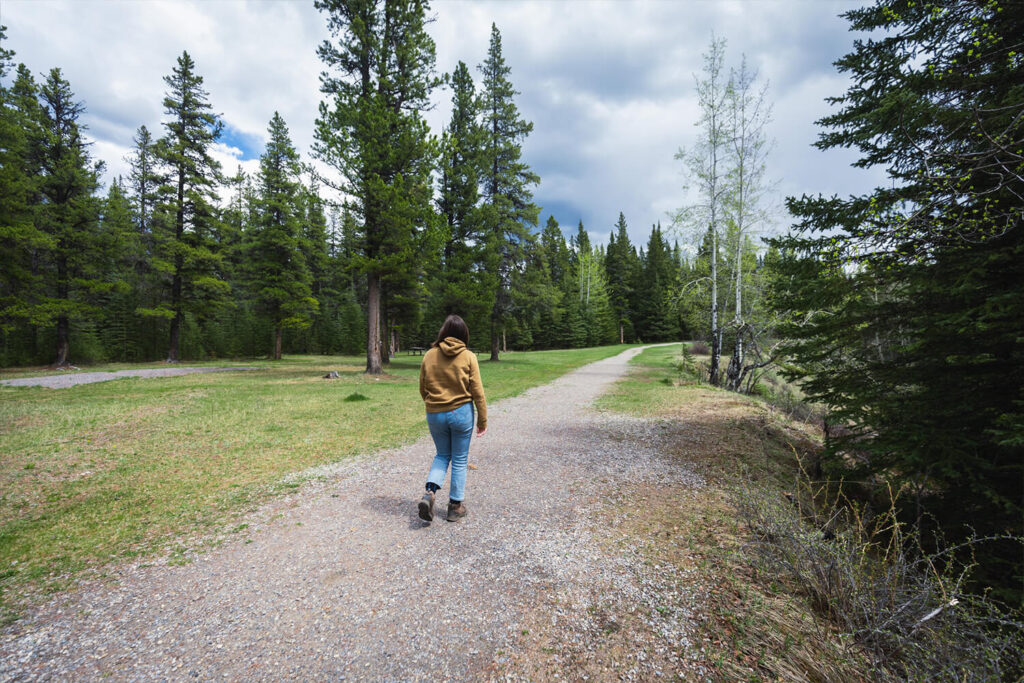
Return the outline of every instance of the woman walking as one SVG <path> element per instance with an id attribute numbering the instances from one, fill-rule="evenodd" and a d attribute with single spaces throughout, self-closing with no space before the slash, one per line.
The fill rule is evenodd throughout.
<path id="1" fill-rule="evenodd" d="M 443 483 L 450 463 L 451 476 L 446 520 L 454 522 L 468 514 L 464 500 L 468 454 L 474 423 L 474 404 L 476 409 L 476 436 L 483 436 L 487 428 L 487 414 L 485 397 L 476 355 L 467 348 L 469 337 L 468 327 L 459 315 L 449 315 L 444 322 L 434 343 L 424 356 L 420 376 L 420 393 L 425 403 L 428 426 L 437 450 L 426 483 L 426 492 L 418 506 L 419 517 L 428 523 L 434 519 L 434 496 Z"/>

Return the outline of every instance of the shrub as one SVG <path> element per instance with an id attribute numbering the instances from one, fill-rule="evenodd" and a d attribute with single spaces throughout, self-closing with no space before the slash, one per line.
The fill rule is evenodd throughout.
<path id="1" fill-rule="evenodd" d="M 690 344 L 689 349 L 691 353 L 698 355 L 707 355 L 710 353 L 710 349 L 706 343 L 702 341 L 697 341 Z"/>
<path id="2" fill-rule="evenodd" d="M 678 385 L 691 381 L 700 381 L 700 376 L 695 359 L 687 346 L 683 344 L 681 355 L 672 360 L 671 365 L 677 376 L 675 382 Z"/>
<path id="3" fill-rule="evenodd" d="M 962 590 L 972 569 L 953 560 L 961 551 L 986 541 L 978 538 L 936 553 L 924 553 L 917 530 L 897 518 L 897 494 L 890 493 L 891 506 L 879 515 L 847 499 L 842 492 L 814 482 L 801 470 L 795 493 L 781 497 L 759 489 L 736 491 L 737 506 L 754 536 L 755 563 L 783 579 L 808 598 L 814 608 L 857 642 L 871 658 L 876 677 L 912 680 L 1009 680 L 1024 673 L 1024 616 L 983 597 Z"/>

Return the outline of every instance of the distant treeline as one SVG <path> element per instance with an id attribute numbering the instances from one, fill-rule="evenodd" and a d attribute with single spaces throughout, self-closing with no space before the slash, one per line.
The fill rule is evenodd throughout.
<path id="1" fill-rule="evenodd" d="M 326 201 L 324 195 L 341 196 L 308 173 L 292 144 L 285 121 L 275 113 L 258 173 L 225 175 L 210 153 L 222 130 L 192 58 L 184 52 L 167 78 L 162 136 L 141 126 L 135 136 L 128 177 L 117 178 L 101 193 L 101 164 L 93 160 L 81 119 L 84 109 L 59 69 L 52 69 L 41 83 L 5 49 L 0 55 L 0 206 L 2 277 L 0 281 L 0 366 L 261 356 L 285 353 L 367 353 L 368 275 L 377 272 L 383 361 L 396 349 L 429 344 L 447 313 L 463 314 L 470 326 L 474 349 L 533 349 L 578 347 L 627 341 L 666 341 L 699 333 L 705 326 L 697 299 L 679 297 L 684 284 L 707 271 L 707 250 L 690 255 L 653 225 L 647 245 L 631 245 L 624 216 L 609 217 L 607 246 L 594 246 L 581 221 L 568 239 L 552 216 L 541 230 L 529 229 L 539 213 L 526 188 L 539 180 L 518 160 L 520 139 L 530 127 L 517 117 L 496 27 L 484 71 L 486 92 L 476 93 L 467 67 L 460 62 L 452 77 L 453 117 L 431 157 L 428 212 L 411 215 L 383 238 L 369 232 L 361 201 Z M 504 149 L 497 177 L 488 132 L 498 128 Z M 503 93 L 505 107 L 487 122 L 491 91 Z M 751 249 L 747 268 L 759 267 Z M 322 142 L 318 154 L 331 160 Z"/>

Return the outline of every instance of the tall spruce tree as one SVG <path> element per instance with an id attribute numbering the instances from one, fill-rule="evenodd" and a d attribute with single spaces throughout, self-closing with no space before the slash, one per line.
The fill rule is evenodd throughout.
<path id="1" fill-rule="evenodd" d="M 417 0 L 317 0 L 315 7 L 325 13 L 334 42 L 326 41 L 317 49 L 321 59 L 334 73 L 321 74 L 321 90 L 329 99 L 321 103 L 316 126 L 316 152 L 319 158 L 337 170 L 344 180 L 334 189 L 356 198 L 352 208 L 362 228 L 361 251 L 354 264 L 367 280 L 367 374 L 382 374 L 382 287 L 393 277 L 399 289 L 410 272 L 419 270 L 422 234 L 433 224 L 430 175 L 436 150 L 421 112 L 430 106 L 429 94 L 439 81 L 434 75 L 435 45 L 426 31 L 428 3 Z"/>
<path id="2" fill-rule="evenodd" d="M 154 153 L 155 142 L 147 126 L 141 125 L 133 138 L 135 146 L 128 160 L 130 165 L 129 186 L 135 201 L 135 213 L 138 224 L 138 231 L 147 243 L 151 241 L 152 217 L 158 198 L 158 189 L 163 182 L 157 166 L 158 162 Z"/>
<path id="3" fill-rule="evenodd" d="M 268 141 L 260 162 L 256 221 L 249 233 L 248 262 L 251 286 L 259 310 L 269 318 L 273 331 L 272 358 L 281 360 L 283 330 L 287 328 L 304 328 L 309 326 L 319 303 L 311 295 L 311 276 L 303 246 L 302 224 L 305 218 L 301 198 L 303 188 L 299 179 L 301 170 L 299 156 L 292 144 L 287 126 L 280 114 L 275 112 L 268 126 Z"/>
<path id="4" fill-rule="evenodd" d="M 37 227 L 34 217 L 39 181 L 39 160 L 34 148 L 42 133 L 42 115 L 38 99 L 38 87 L 28 69 L 21 64 L 17 69 L 14 83 L 8 87 L 6 81 L 11 70 L 14 53 L 4 47 L 6 27 L 0 26 L 0 262 L 4 263 L 0 271 L 0 330 L 10 342 L 4 344 L 4 349 L 18 348 L 20 340 L 27 336 L 21 333 L 38 322 L 43 312 L 40 308 L 41 281 L 33 266 L 35 252 L 50 247 L 51 239 Z M 24 348 L 3 359 L 3 363 L 34 361 L 32 348 Z"/>
<path id="5" fill-rule="evenodd" d="M 56 325 L 56 349 L 54 365 L 61 366 L 69 364 L 71 319 L 87 317 L 90 305 L 82 294 L 101 286 L 105 274 L 97 268 L 99 201 L 94 195 L 99 186 L 99 174 L 103 164 L 91 162 L 79 120 L 85 106 L 75 101 L 70 85 L 58 69 L 52 69 L 40 90 L 42 127 L 37 150 L 41 175 L 39 190 L 42 201 L 36 212 L 37 226 L 51 241 L 46 260 L 52 284 L 46 308 Z"/>
<path id="6" fill-rule="evenodd" d="M 639 277 L 636 283 L 635 298 L 637 310 L 637 328 L 643 339 L 650 341 L 670 341 L 678 337 L 678 323 L 674 310 L 672 293 L 676 285 L 676 274 L 669 245 L 663 236 L 660 224 L 653 226 L 642 266 L 639 270 Z"/>
<path id="7" fill-rule="evenodd" d="M 630 302 L 632 298 L 635 265 L 634 260 L 635 256 L 627 231 L 627 224 L 624 214 L 620 212 L 615 231 L 610 234 L 605 261 L 605 267 L 611 306 L 616 318 L 620 343 L 625 343 L 626 339 L 633 339 L 634 335 Z"/>
<path id="8" fill-rule="evenodd" d="M 310 291 L 317 304 L 310 333 L 312 342 L 306 346 L 306 352 L 329 354 L 336 352 L 337 330 L 330 321 L 336 320 L 336 309 L 338 296 L 333 275 L 333 266 L 330 251 L 328 222 L 323 199 L 319 195 L 319 185 L 315 182 L 308 188 L 304 188 L 302 194 L 302 204 L 304 216 L 301 247 L 310 275 Z"/>
<path id="9" fill-rule="evenodd" d="M 488 57 L 479 67 L 483 80 L 479 103 L 483 126 L 482 181 L 484 205 L 481 210 L 488 269 L 497 279 L 491 317 L 491 361 L 499 361 L 499 345 L 505 320 L 513 304 L 510 288 L 513 272 L 524 260 L 523 244 L 533 239 L 529 227 L 537 224 L 539 208 L 533 204 L 531 186 L 539 183 L 539 178 L 522 159 L 521 142 L 532 131 L 533 123 L 522 120 L 514 100 L 517 93 L 509 79 L 511 69 L 506 64 L 502 53 L 501 36 L 496 25 L 492 24 Z"/>
<path id="10" fill-rule="evenodd" d="M 819 148 L 854 147 L 862 153 L 858 166 L 884 166 L 892 181 L 868 195 L 850 198 L 794 197 L 787 202 L 798 222 L 792 235 L 773 241 L 781 254 L 773 289 L 774 305 L 789 318 L 783 329 L 793 372 L 810 398 L 828 407 L 828 422 L 843 429 L 830 431 L 825 466 L 832 474 L 857 479 L 880 476 L 905 486 L 908 515 L 926 525 L 935 520 L 952 542 L 974 531 L 981 535 L 1022 534 L 1024 489 L 1024 267 L 1024 62 L 1017 46 L 1024 31 L 1024 14 L 1012 2 L 960 0 L 935 4 L 882 0 L 869 7 L 846 12 L 851 28 L 879 37 L 858 42 L 836 65 L 852 80 L 848 91 L 834 100 L 842 108 L 824 119 Z M 1019 545 L 1005 541 L 977 548 L 978 579 L 1017 603 L 1024 580 Z"/>
<path id="11" fill-rule="evenodd" d="M 169 88 L 163 100 L 166 133 L 155 146 L 155 155 L 162 167 L 164 183 L 159 188 L 160 197 L 153 223 L 154 256 L 152 264 L 165 290 L 156 305 L 140 311 L 145 315 L 170 321 L 167 362 L 178 362 L 183 323 L 187 314 L 199 316 L 210 314 L 224 302 L 230 291 L 229 284 L 219 277 L 220 257 L 215 239 L 217 217 L 215 192 L 220 180 L 220 164 L 211 156 L 211 146 L 220 137 L 222 121 L 213 111 L 203 86 L 203 78 L 196 73 L 195 64 L 188 52 L 183 52 L 172 71 L 164 80 Z"/>
<path id="12" fill-rule="evenodd" d="M 452 74 L 452 113 L 442 141 L 439 196 L 437 202 L 439 212 L 447 225 L 439 275 L 437 314 L 434 327 L 438 327 L 443 317 L 453 313 L 461 315 L 473 330 L 486 330 L 493 304 L 496 281 L 493 275 L 483 268 L 485 236 L 482 231 L 479 207 L 479 184 L 481 158 L 482 132 L 477 119 L 477 105 L 472 77 L 466 64 L 460 61 Z"/>
<path id="13" fill-rule="evenodd" d="M 107 280 L 102 287 L 93 287 L 90 298 L 98 307 L 97 332 L 105 355 L 109 360 L 136 361 L 142 356 L 139 347 L 140 333 L 139 319 L 135 312 L 139 287 L 139 263 L 143 257 L 137 217 L 130 198 L 123 187 L 121 178 L 116 178 L 111 184 L 102 206 L 96 252 L 91 260 Z"/>
<path id="14" fill-rule="evenodd" d="M 538 258 L 536 265 L 546 268 L 546 275 L 540 275 L 542 282 L 549 283 L 547 288 L 538 288 L 538 293 L 547 294 L 537 301 L 538 310 L 537 329 L 532 335 L 534 343 L 541 348 L 554 348 L 562 345 L 565 312 L 564 308 L 567 296 L 567 287 L 572 283 L 570 257 L 564 236 L 556 219 L 550 214 L 539 238 Z"/>

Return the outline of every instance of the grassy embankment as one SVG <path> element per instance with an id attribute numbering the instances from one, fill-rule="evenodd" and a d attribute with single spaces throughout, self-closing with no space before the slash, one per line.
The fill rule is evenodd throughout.
<path id="1" fill-rule="evenodd" d="M 644 514 L 625 516 L 611 514 L 611 537 L 632 537 L 632 543 L 644 548 L 646 561 L 656 565 L 672 564 L 685 572 L 696 570 L 708 590 L 702 627 L 709 670 L 720 680 L 812 680 L 845 681 L 867 680 L 865 663 L 861 655 L 815 614 L 808 602 L 774 578 L 758 572 L 743 546 L 751 537 L 735 506 L 737 489 L 765 489 L 779 496 L 792 488 L 798 466 L 795 454 L 810 454 L 818 448 L 819 428 L 791 420 L 763 401 L 704 386 L 673 369 L 679 346 L 649 349 L 633 359 L 633 372 L 598 402 L 600 408 L 673 421 L 675 427 L 664 431 L 663 449 L 672 457 L 692 466 L 705 477 L 709 485 L 699 490 L 646 485 L 619 493 Z"/>
<path id="2" fill-rule="evenodd" d="M 422 403 L 417 391 L 420 357 L 401 355 L 393 360 L 382 378 L 364 376 L 364 359 L 356 357 L 291 357 L 281 361 L 197 363 L 191 365 L 258 366 L 258 370 L 158 378 L 130 378 L 57 390 L 35 387 L 0 387 L 0 623 L 16 618 L 18 607 L 29 595 L 65 588 L 88 571 L 101 571 L 104 565 L 143 556 L 183 557 L 184 551 L 276 493 L 289 491 L 301 485 L 288 475 L 359 454 L 410 442 L 425 434 Z M 512 396 L 582 365 L 622 352 L 625 346 L 576 350 L 504 354 L 502 362 L 481 364 L 489 402 Z M 164 364 L 102 366 L 83 370 L 167 367 Z M 340 379 L 321 379 L 330 370 L 339 371 Z M 355 393 L 368 400 L 345 401 Z M 4 372 L 4 379 L 26 373 Z"/>

